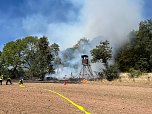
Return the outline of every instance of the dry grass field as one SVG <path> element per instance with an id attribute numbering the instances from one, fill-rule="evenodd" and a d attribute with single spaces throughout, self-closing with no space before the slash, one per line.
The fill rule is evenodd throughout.
<path id="1" fill-rule="evenodd" d="M 103 81 L 93 82 L 89 82 L 85 84 L 66 84 L 68 85 L 53 83 L 24 83 L 25 87 L 20 87 L 17 83 L 13 83 L 13 85 L 4 85 L 0 86 L 0 114 L 86 114 L 80 110 L 69 102 L 58 95 L 48 91 L 44 89 L 52 90 L 57 92 L 61 94 L 70 99 L 77 104 L 83 106 L 84 109 L 92 114 L 152 114 L 152 82 L 136 81 L 135 83 L 131 80 L 119 82 L 119 80 L 112 82 Z"/>

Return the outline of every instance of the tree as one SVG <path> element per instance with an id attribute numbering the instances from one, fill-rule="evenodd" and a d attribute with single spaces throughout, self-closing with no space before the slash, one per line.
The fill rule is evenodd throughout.
<path id="1" fill-rule="evenodd" d="M 136 64 L 140 65 L 139 69 L 141 69 L 139 70 L 146 72 L 144 71 L 148 72 L 152 71 L 151 57 L 152 55 L 152 20 L 145 20 L 147 21 L 142 21 L 139 25 L 139 31 L 137 33 L 137 37 L 136 41 L 137 41 L 135 46 L 135 50 L 137 50 L 136 52 L 138 53 L 135 53 L 139 56 L 138 60 Z"/>
<path id="2" fill-rule="evenodd" d="M 130 68 L 129 71 L 129 77 L 134 79 L 133 80 L 135 83 L 135 78 L 137 78 L 142 74 L 140 70 L 135 70 L 134 68 Z"/>
<path id="3" fill-rule="evenodd" d="M 0 52 L 0 76 L 2 74 L 2 70 L 3 60 L 1 56 L 2 54 L 1 50 Z"/>
<path id="4" fill-rule="evenodd" d="M 93 58 L 92 57 L 92 62 L 100 62 L 104 63 L 105 67 L 109 66 L 108 65 L 108 61 L 112 58 L 112 49 L 109 45 L 109 41 L 106 40 L 105 42 L 100 42 L 100 45 L 96 46 L 96 48 L 92 50 L 91 49 L 91 54 Z"/>
<path id="5" fill-rule="evenodd" d="M 36 60 L 37 58 L 36 62 L 37 60 L 37 65 L 38 71 L 37 71 L 40 76 L 40 77 L 43 81 L 45 75 L 48 73 L 48 74 L 53 73 L 54 73 L 54 69 L 52 63 L 52 62 L 54 59 L 54 58 L 51 52 L 51 47 L 50 49 L 49 43 L 47 37 L 43 36 L 43 37 L 39 39 L 38 46 L 38 54 Z"/>
<path id="6" fill-rule="evenodd" d="M 59 45 L 55 43 L 50 46 L 51 51 L 54 56 L 57 56 L 59 51 L 60 51 L 59 46 Z"/>
<path id="7" fill-rule="evenodd" d="M 54 69 L 58 70 L 57 71 L 58 74 L 59 69 L 59 65 L 63 64 L 62 63 L 62 61 L 60 57 L 59 56 L 59 50 L 60 52 L 59 45 L 55 43 L 50 46 L 51 52 L 54 58 L 53 65 Z"/>
<path id="8" fill-rule="evenodd" d="M 91 51 L 92 57 L 93 55 L 92 61 L 95 62 L 100 62 L 104 63 L 105 68 L 102 68 L 104 69 L 100 71 L 99 74 L 100 78 L 103 79 L 105 78 L 109 81 L 111 81 L 115 79 L 118 79 L 119 75 L 119 71 L 117 65 L 115 64 L 111 65 L 110 66 L 108 62 L 112 57 L 112 49 L 109 45 L 109 42 L 107 40 L 104 42 L 100 42 L 100 45 L 98 46 L 96 46 L 96 48 L 92 50 Z"/>
<path id="9" fill-rule="evenodd" d="M 20 54 L 20 50 L 18 46 L 15 44 L 17 43 L 12 41 L 8 43 L 4 46 L 1 58 L 4 60 L 2 61 L 6 63 L 3 63 L 3 70 L 6 71 L 11 71 L 9 72 L 14 71 L 12 73 L 14 74 L 12 74 L 14 79 L 16 76 L 17 78 L 18 74 L 17 68 L 20 64 L 20 58 L 19 60 Z M 12 67 L 12 69 L 7 69 L 10 67 Z"/>
<path id="10" fill-rule="evenodd" d="M 118 64 L 121 71 L 129 71 L 130 68 L 135 68 L 133 69 L 139 70 L 143 72 L 151 72 L 152 70 L 152 20 L 145 20 L 147 21 L 142 21 L 139 25 L 139 29 L 138 31 L 134 31 L 130 33 L 129 38 L 130 38 L 130 42 L 126 43 L 126 44 L 121 46 L 117 52 L 115 56 L 115 59 Z"/>
<path id="11" fill-rule="evenodd" d="M 22 42 L 23 42 L 25 46 L 23 50 L 22 51 L 22 55 L 23 53 L 22 58 L 21 56 L 22 62 L 21 67 L 26 70 L 26 73 L 29 77 L 31 79 L 34 77 L 39 77 L 39 75 L 37 73 L 37 68 L 36 70 L 37 66 L 37 61 L 36 63 L 37 58 L 36 60 L 38 53 L 37 55 L 38 51 L 38 39 L 39 41 L 38 37 L 29 36 L 24 38 L 23 37 Z"/>
<path id="12" fill-rule="evenodd" d="M 124 47 L 119 50 L 119 53 L 118 51 L 116 56 L 115 54 L 115 60 L 119 67 L 121 71 L 125 71 L 124 72 L 129 70 L 130 67 L 134 67 L 136 62 L 137 62 L 137 58 L 139 57 L 136 57 L 135 51 L 133 47 L 128 44 L 127 43 Z"/>
<path id="13" fill-rule="evenodd" d="M 89 45 L 89 40 L 88 39 L 84 37 L 85 38 L 80 39 L 73 47 L 75 49 L 79 49 L 84 46 L 87 45 Z"/>
<path id="14" fill-rule="evenodd" d="M 1 59 L 3 60 L 3 66 L 5 69 L 6 71 L 9 67 L 13 67 L 12 68 L 8 70 L 10 71 L 12 76 L 14 77 L 12 78 L 17 78 L 19 77 L 21 72 L 20 72 L 21 70 L 19 69 L 25 69 L 23 70 L 29 71 L 31 70 L 34 63 L 35 57 L 36 57 L 35 54 L 37 50 L 36 48 L 36 44 L 38 41 L 38 39 L 39 38 L 30 36 L 22 39 L 18 39 L 15 41 L 8 42 L 4 47 L 2 53 Z M 31 76 L 31 73 L 30 74 Z"/>
<path id="15" fill-rule="evenodd" d="M 26 72 L 26 74 L 30 76 L 31 80 L 33 76 L 34 77 L 41 77 L 43 80 L 43 78 L 46 73 L 50 73 L 54 72 L 53 66 L 52 63 L 53 59 L 53 55 L 51 53 L 52 50 L 51 49 L 48 42 L 47 37 L 43 37 L 39 39 L 38 38 L 38 37 L 29 36 L 22 39 L 18 39 L 15 41 L 8 42 L 4 47 L 2 53 L 0 57 L 0 64 L 4 67 L 0 69 L 5 69 L 2 71 L 6 71 L 9 70 L 9 71 L 13 76 L 13 78 L 17 78 L 21 76 L 19 75 L 24 72 Z M 12 69 L 9 69 L 10 68 Z"/>
<path id="16" fill-rule="evenodd" d="M 111 65 L 108 65 L 106 69 L 103 69 L 103 72 L 99 75 L 104 78 L 104 77 L 109 81 L 111 81 L 119 78 L 119 73 L 118 66 L 115 64 Z"/>

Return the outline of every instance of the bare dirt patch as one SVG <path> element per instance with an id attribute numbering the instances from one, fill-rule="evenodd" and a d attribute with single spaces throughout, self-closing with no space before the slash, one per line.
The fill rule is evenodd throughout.
<path id="1" fill-rule="evenodd" d="M 112 83 L 95 82 L 97 83 L 77 84 L 71 84 L 63 85 L 65 84 L 43 83 L 26 83 L 24 88 L 19 87 L 17 83 L 16 83 L 12 85 L 4 85 L 0 86 L 0 114 L 82 114 L 84 113 L 67 101 L 63 99 L 57 95 L 50 92 L 43 90 L 46 89 L 50 89 L 60 93 L 61 94 L 67 97 L 76 103 L 82 106 L 89 112 L 92 114 L 152 114 L 152 90 L 151 86 L 141 87 L 135 86 L 131 86 Z"/>

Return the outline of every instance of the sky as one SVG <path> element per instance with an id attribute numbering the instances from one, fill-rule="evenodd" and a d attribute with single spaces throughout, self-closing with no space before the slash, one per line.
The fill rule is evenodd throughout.
<path id="1" fill-rule="evenodd" d="M 10 41 L 14 41 L 19 38 L 23 38 L 27 36 L 47 36 L 50 43 L 58 43 L 61 49 L 67 48 L 75 44 L 80 38 L 86 37 L 91 40 L 96 37 L 101 37 L 110 41 L 114 46 L 121 42 L 127 40 L 127 35 L 130 31 L 138 29 L 139 22 L 143 20 L 152 18 L 152 0 L 0 0 L 0 51 L 6 43 Z"/>

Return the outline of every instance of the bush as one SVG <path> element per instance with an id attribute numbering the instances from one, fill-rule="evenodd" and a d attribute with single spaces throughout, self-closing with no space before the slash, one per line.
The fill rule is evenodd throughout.
<path id="1" fill-rule="evenodd" d="M 119 78 L 119 72 L 118 68 L 116 64 L 112 64 L 114 65 L 109 65 L 106 67 L 107 68 L 102 70 L 104 71 L 99 73 L 102 80 L 104 78 L 108 80 L 109 81 L 111 81 Z"/>
<path id="2" fill-rule="evenodd" d="M 132 78 L 137 78 L 143 73 L 139 70 L 135 70 L 134 68 L 130 68 L 129 71 L 129 77 Z"/>

